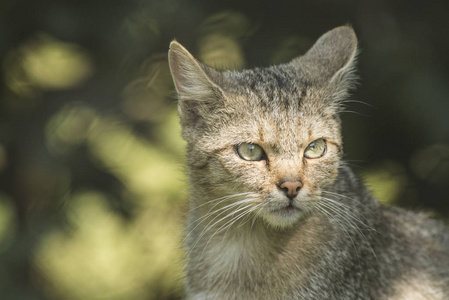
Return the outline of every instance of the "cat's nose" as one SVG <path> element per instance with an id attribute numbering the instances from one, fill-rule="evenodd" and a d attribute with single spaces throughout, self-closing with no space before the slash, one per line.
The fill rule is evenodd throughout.
<path id="1" fill-rule="evenodd" d="M 285 193 L 287 197 L 291 200 L 297 196 L 299 192 L 303 185 L 302 181 L 300 180 L 296 180 L 294 181 L 285 181 L 280 184 L 279 183 L 279 188 Z"/>

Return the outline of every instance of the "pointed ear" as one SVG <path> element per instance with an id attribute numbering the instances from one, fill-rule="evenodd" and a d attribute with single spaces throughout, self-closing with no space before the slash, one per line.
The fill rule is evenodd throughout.
<path id="1" fill-rule="evenodd" d="M 183 135 L 187 138 L 191 139 L 193 134 L 198 134 L 212 115 L 214 109 L 224 97 L 224 93 L 217 83 L 222 81 L 222 74 L 217 71 L 202 64 L 193 57 L 182 45 L 175 41 L 170 44 L 168 56 L 170 70 L 178 96 L 178 108 L 183 129 Z"/>
<path id="2" fill-rule="evenodd" d="M 215 95 L 220 88 L 214 82 L 210 76 L 219 77 L 219 72 L 203 65 L 192 56 L 181 44 L 176 41 L 172 41 L 170 44 L 169 54 L 168 52 L 169 65 L 171 73 L 178 95 L 181 99 L 188 98 L 192 100 L 204 101 Z"/>
<path id="3" fill-rule="evenodd" d="M 294 64 L 299 64 L 308 73 L 307 75 L 317 78 L 324 79 L 331 82 L 338 80 L 345 79 L 346 75 L 351 75 L 354 67 L 357 50 L 357 38 L 353 29 L 348 26 L 341 26 L 343 27 L 338 27 L 322 35 L 312 47 L 305 55 L 295 59 L 291 62 Z M 347 78 L 347 80 L 351 80 L 353 78 Z"/>

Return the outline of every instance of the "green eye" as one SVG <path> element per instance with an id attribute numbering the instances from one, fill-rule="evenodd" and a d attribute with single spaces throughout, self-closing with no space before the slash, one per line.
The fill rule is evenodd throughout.
<path id="1" fill-rule="evenodd" d="M 319 139 L 310 143 L 305 150 L 304 155 L 306 158 L 313 159 L 321 157 L 325 154 L 327 147 L 326 148 L 326 143 L 324 139 Z"/>
<path id="2" fill-rule="evenodd" d="M 265 155 L 265 153 L 262 148 L 258 145 L 256 144 L 246 143 L 242 143 L 238 145 L 237 144 L 236 148 L 238 155 L 243 159 L 249 161 L 259 161 L 263 159 Z"/>

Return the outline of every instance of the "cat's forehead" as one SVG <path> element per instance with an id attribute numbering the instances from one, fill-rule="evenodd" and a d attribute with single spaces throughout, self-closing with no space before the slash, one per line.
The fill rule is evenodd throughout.
<path id="1" fill-rule="evenodd" d="M 289 145 L 292 141 L 296 143 L 302 141 L 306 142 L 315 137 L 320 137 L 335 134 L 334 129 L 338 127 L 338 120 L 336 116 L 336 111 L 325 109 L 323 98 L 327 96 L 320 88 L 308 83 L 306 79 L 301 77 L 287 66 L 280 65 L 268 68 L 247 70 L 239 72 L 230 72 L 226 74 L 233 84 L 228 86 L 226 102 L 228 106 L 228 114 L 223 115 L 230 118 L 229 127 L 220 128 L 221 136 L 225 135 L 236 143 L 241 142 L 253 142 L 277 145 Z"/>
<path id="2" fill-rule="evenodd" d="M 288 65 L 279 65 L 263 68 L 257 68 L 235 72 L 233 80 L 238 84 L 244 86 L 248 86 L 252 89 L 261 91 L 266 90 L 278 90 L 291 91 L 295 87 L 306 81 L 306 78 L 300 78 L 295 69 Z"/>
<path id="3" fill-rule="evenodd" d="M 228 86 L 231 98 L 238 98 L 239 100 L 231 104 L 237 106 L 239 110 L 249 109 L 255 113 L 261 113 L 265 112 L 279 115 L 285 112 L 292 116 L 309 114 L 322 111 L 326 96 L 326 86 L 319 86 L 296 69 L 294 69 L 289 65 L 280 65 L 267 68 L 259 68 L 237 72 L 230 72 L 226 74 L 232 83 Z"/>
<path id="4" fill-rule="evenodd" d="M 285 65 L 280 65 L 267 68 L 258 68 L 249 70 L 245 70 L 229 75 L 233 83 L 233 91 L 239 93 L 250 93 L 255 96 L 259 100 L 261 105 L 267 105 L 271 106 L 275 104 L 274 101 L 294 102 L 294 97 L 300 95 L 303 90 L 307 87 L 306 80 L 296 76 L 294 70 Z M 285 103 L 287 106 L 289 103 Z"/>

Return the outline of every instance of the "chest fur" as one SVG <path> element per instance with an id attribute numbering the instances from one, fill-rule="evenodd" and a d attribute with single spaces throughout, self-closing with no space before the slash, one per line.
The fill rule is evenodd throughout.
<path id="1" fill-rule="evenodd" d="M 188 274 L 188 289 L 191 299 L 287 299 L 292 292 L 300 286 L 306 276 L 305 269 L 301 267 L 301 251 L 288 251 L 291 245 L 268 241 L 255 232 L 249 234 L 242 234 L 227 238 L 220 237 L 213 240 L 206 246 L 196 246 L 189 258 L 187 270 Z M 294 248 L 298 249 L 297 244 Z"/>
<path id="2" fill-rule="evenodd" d="M 244 278 L 249 279 L 253 278 L 263 267 L 260 258 L 256 259 L 260 254 L 248 240 L 244 242 L 243 237 L 227 239 L 219 237 L 213 241 L 197 247 L 190 256 L 189 263 L 189 269 L 195 270 L 195 273 L 201 273 L 204 279 L 212 286 L 218 286 L 220 283 L 224 285 L 235 285 L 237 280 L 242 281 Z"/>

